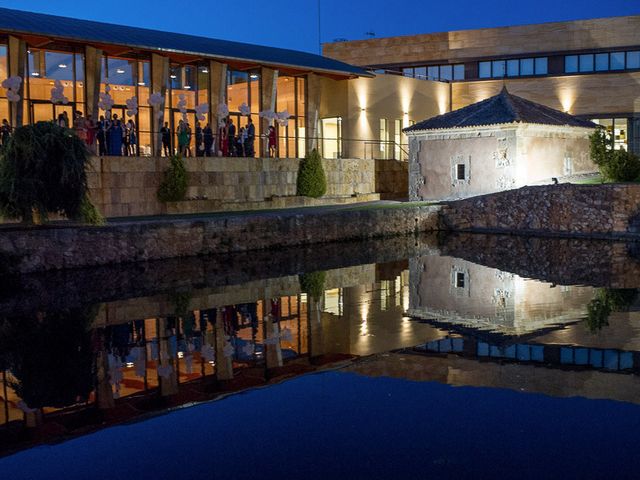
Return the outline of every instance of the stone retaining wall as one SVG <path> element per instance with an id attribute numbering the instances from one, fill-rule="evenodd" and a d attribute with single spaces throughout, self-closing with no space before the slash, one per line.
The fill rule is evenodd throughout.
<path id="1" fill-rule="evenodd" d="M 457 231 L 502 232 L 539 235 L 586 236 L 593 237 L 619 237 L 630 236 L 638 232 L 638 217 L 640 210 L 640 184 L 581 185 L 569 184 L 532 186 L 446 203 L 442 208 L 442 224 L 445 229 Z"/>
<path id="2" fill-rule="evenodd" d="M 438 207 L 409 206 L 401 208 L 354 208 L 349 210 L 305 212 L 288 212 L 252 215 L 224 216 L 191 220 L 170 220 L 117 223 L 102 227 L 67 227 L 5 228 L 0 236 L 0 267 L 6 272 L 21 273 L 202 255 L 219 254 L 347 240 L 357 240 L 435 230 L 438 222 Z"/>
<path id="3" fill-rule="evenodd" d="M 200 213 L 216 211 L 283 207 L 277 200 L 283 198 L 293 199 L 295 205 L 306 204 L 296 194 L 296 182 L 300 159 L 248 158 L 186 158 L 185 162 L 189 177 L 188 198 L 193 200 L 168 204 L 160 203 L 155 196 L 169 162 L 168 158 L 148 157 L 97 157 L 92 159 L 89 175 L 90 194 L 97 207 L 106 217 L 118 217 L 162 214 L 167 213 Z M 323 159 L 327 181 L 327 197 L 332 200 L 323 199 L 324 203 L 344 203 L 340 200 L 376 193 L 375 176 L 375 164 L 374 160 L 352 159 Z"/>
<path id="4" fill-rule="evenodd" d="M 375 159 L 375 166 L 376 173 L 375 184 L 375 191 L 380 194 L 381 199 L 400 200 L 404 200 L 408 198 L 408 162 L 404 161 L 395 160 Z"/>

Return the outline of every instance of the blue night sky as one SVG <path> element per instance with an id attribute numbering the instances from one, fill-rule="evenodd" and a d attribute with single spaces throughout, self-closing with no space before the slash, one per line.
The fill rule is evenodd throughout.
<path id="1" fill-rule="evenodd" d="M 4 7 L 157 29 L 315 52 L 318 52 L 318 13 L 316 0 L 227 1 L 213 0 L 137 0 L 121 2 L 79 2 L 75 0 L 0 0 L 0 6 Z M 350 40 L 368 38 L 364 33 L 372 31 L 379 37 L 472 28 L 510 25 L 635 14 L 640 14 L 640 0 L 538 0 L 531 2 L 517 2 L 513 0 L 476 0 L 395 2 L 388 0 L 321 0 L 321 38 L 324 43 L 341 37 Z"/>

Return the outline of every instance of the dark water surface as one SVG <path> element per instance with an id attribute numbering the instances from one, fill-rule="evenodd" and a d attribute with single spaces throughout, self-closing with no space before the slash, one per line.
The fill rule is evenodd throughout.
<path id="1" fill-rule="evenodd" d="M 634 244 L 586 241 L 469 235 L 444 238 L 402 238 L 212 258 L 198 258 L 4 279 L 0 291 L 0 470 L 8 478 L 470 478 L 636 478 L 637 436 L 640 429 L 640 256 Z"/>

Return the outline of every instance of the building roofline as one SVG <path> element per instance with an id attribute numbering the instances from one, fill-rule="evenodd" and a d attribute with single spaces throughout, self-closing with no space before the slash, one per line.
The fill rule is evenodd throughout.
<path id="1" fill-rule="evenodd" d="M 0 8 L 0 31 L 7 34 L 43 36 L 63 40 L 86 43 L 97 43 L 102 45 L 125 46 L 133 49 L 198 56 L 210 59 L 242 62 L 275 67 L 281 67 L 348 77 L 373 77 L 374 75 L 363 68 L 316 54 L 277 47 L 272 47 L 220 39 L 125 25 L 32 12 L 15 9 Z M 115 41 L 99 37 L 99 30 L 106 28 L 117 29 L 122 34 L 128 31 L 150 41 L 147 43 Z M 98 33 L 93 36 L 87 34 L 83 35 L 67 31 L 54 31 L 50 28 L 46 28 L 46 23 L 53 20 L 66 26 L 68 30 L 75 27 L 86 32 L 92 29 Z M 175 39 L 176 43 L 192 41 L 197 44 L 210 43 L 211 50 L 199 49 L 172 48 L 168 46 L 171 42 L 171 36 Z M 2 24 L 3 15 L 10 23 L 16 15 L 22 18 L 24 24 L 33 19 L 33 28 L 21 28 L 11 24 Z M 234 50 L 245 50 L 252 52 L 245 56 L 224 54 L 224 47 Z M 287 62 L 274 57 L 288 55 L 301 58 L 301 62 Z M 275 54 L 273 59 L 267 58 L 270 52 Z"/>

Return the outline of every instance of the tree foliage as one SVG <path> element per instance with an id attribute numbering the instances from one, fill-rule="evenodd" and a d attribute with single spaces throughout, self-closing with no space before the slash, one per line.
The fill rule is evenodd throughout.
<path id="1" fill-rule="evenodd" d="M 590 152 L 592 161 L 598 166 L 603 177 L 607 180 L 615 182 L 624 182 L 637 180 L 640 175 L 640 158 L 636 155 L 623 149 L 617 150 L 613 149 L 613 143 L 610 135 L 603 128 L 598 128 L 590 137 Z"/>
<path id="2" fill-rule="evenodd" d="M 320 155 L 315 148 L 300 163 L 297 180 L 297 195 L 318 198 L 324 195 L 327 189 L 327 182 Z"/>
<path id="3" fill-rule="evenodd" d="M 8 143 L 0 153 L 0 210 L 4 216 L 28 222 L 32 220 L 34 214 L 44 219 L 51 213 L 58 213 L 74 219 L 82 218 L 82 204 L 88 200 L 88 191 L 86 170 L 90 159 L 90 155 L 85 143 L 70 129 L 59 126 L 52 122 L 39 122 L 33 125 L 28 125 L 16 128 Z"/>
<path id="4" fill-rule="evenodd" d="M 188 176 L 185 164 L 181 156 L 172 156 L 170 159 L 170 166 L 164 173 L 164 178 L 158 189 L 157 196 L 161 202 L 172 202 L 184 200 L 186 196 L 188 184 Z"/>
<path id="5" fill-rule="evenodd" d="M 323 296 L 326 276 L 326 271 L 315 271 L 317 272 L 306 273 L 299 275 L 299 282 L 301 291 L 305 293 L 315 300 L 317 301 Z"/>
<path id="6" fill-rule="evenodd" d="M 638 295 L 638 289 L 618 289 L 602 288 L 597 291 L 596 295 L 587 306 L 587 328 L 594 334 L 609 324 L 608 320 L 611 313 L 614 312 L 627 310 L 636 299 Z"/>
<path id="7" fill-rule="evenodd" d="M 87 399 L 93 389 L 94 383 L 93 357 L 90 328 L 98 312 L 98 306 L 90 306 L 47 313 L 41 312 L 34 314 L 0 319 L 0 363 L 11 371 L 12 379 L 10 385 L 21 399 L 31 408 L 53 407 L 62 408 Z"/>

